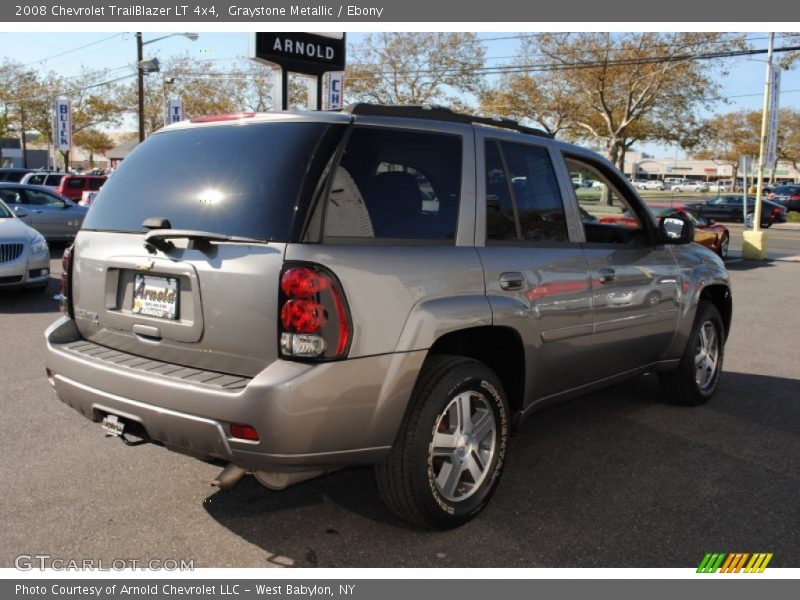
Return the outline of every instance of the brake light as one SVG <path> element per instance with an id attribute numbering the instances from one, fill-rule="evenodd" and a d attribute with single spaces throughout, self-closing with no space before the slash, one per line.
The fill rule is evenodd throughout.
<path id="1" fill-rule="evenodd" d="M 256 116 L 256 112 L 244 112 L 240 113 L 234 113 L 213 115 L 190 118 L 190 123 L 204 123 L 215 122 L 234 121 L 248 118 L 252 118 Z"/>
<path id="2" fill-rule="evenodd" d="M 348 308 L 340 283 L 333 273 L 319 265 L 297 265 L 287 264 L 282 273 L 280 283 L 280 324 L 279 339 L 280 353 L 284 358 L 297 359 L 330 360 L 345 358 L 349 347 L 351 327 Z"/>
<path id="3" fill-rule="evenodd" d="M 74 317 L 72 301 L 72 272 L 74 260 L 73 253 L 73 246 L 71 245 L 65 248 L 62 258 L 62 270 L 60 286 L 60 307 L 61 311 L 70 317 Z"/>

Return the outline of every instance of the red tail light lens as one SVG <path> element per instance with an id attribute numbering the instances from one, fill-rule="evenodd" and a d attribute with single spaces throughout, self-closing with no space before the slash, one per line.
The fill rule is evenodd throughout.
<path id="1" fill-rule="evenodd" d="M 60 310 L 72 318 L 74 316 L 72 302 L 72 284 L 73 250 L 73 246 L 67 246 L 64 251 L 62 258 L 62 271 L 60 285 Z"/>
<path id="2" fill-rule="evenodd" d="M 349 312 L 343 291 L 337 278 L 327 269 L 319 265 L 287 265 L 281 276 L 280 287 L 280 328 L 279 337 L 280 353 L 284 358 L 310 360 L 334 360 L 346 357 L 351 337 Z"/>
<path id="3" fill-rule="evenodd" d="M 231 424 L 230 427 L 231 435 L 236 438 L 252 441 L 259 441 L 259 436 L 254 427 L 244 424 Z"/>

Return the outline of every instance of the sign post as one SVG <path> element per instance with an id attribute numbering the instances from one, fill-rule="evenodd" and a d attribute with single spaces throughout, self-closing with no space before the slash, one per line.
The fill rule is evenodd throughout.
<path id="1" fill-rule="evenodd" d="M 752 157 L 748 155 L 741 155 L 739 161 L 739 170 L 742 174 L 743 182 L 743 194 L 742 198 L 743 220 L 743 225 L 746 230 L 747 227 L 747 209 L 748 187 L 748 181 L 747 177 L 749 171 L 752 167 Z M 735 179 L 734 181 L 734 190 L 735 188 Z"/>
<path id="2" fill-rule="evenodd" d="M 288 76 L 290 72 L 309 76 L 308 91 L 308 107 L 321 111 L 323 102 L 322 77 L 328 72 L 344 71 L 346 62 L 346 35 L 340 33 L 256 32 L 252 35 L 249 57 L 273 67 L 273 110 L 286 110 L 288 106 Z M 341 103 L 341 90 L 343 78 L 338 83 Z"/>

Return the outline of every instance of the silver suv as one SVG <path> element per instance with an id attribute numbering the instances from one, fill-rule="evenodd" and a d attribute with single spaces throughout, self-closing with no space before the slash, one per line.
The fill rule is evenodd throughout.
<path id="1" fill-rule="evenodd" d="M 382 497 L 399 517 L 423 527 L 450 528 L 470 519 L 487 504 L 503 468 L 511 428 L 543 406 L 648 372 L 657 372 L 669 401 L 687 406 L 706 402 L 717 389 L 732 309 L 728 277 L 720 258 L 692 241 L 692 224 L 677 215 L 656 222 L 622 175 L 598 155 L 510 121 L 466 116 L 439 108 L 356 105 L 343 112 L 247 114 L 204 117 L 168 127 L 149 138 L 124 161 L 92 207 L 64 263 L 62 293 L 65 315 L 47 330 L 47 372 L 59 398 L 112 435 L 155 442 L 176 450 L 229 463 L 214 483 L 226 490 L 249 472 L 273 490 L 342 467 L 374 464 Z M 575 173 L 600 185 L 575 191 L 571 178 Z"/>

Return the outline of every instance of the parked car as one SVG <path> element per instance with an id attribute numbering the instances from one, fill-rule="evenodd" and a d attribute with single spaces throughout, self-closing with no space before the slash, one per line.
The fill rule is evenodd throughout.
<path id="1" fill-rule="evenodd" d="M 61 181 L 67 174 L 63 172 L 37 171 L 32 171 L 21 178 L 20 183 L 31 185 L 35 185 L 47 187 L 54 191 L 58 189 Z"/>
<path id="2" fill-rule="evenodd" d="M 19 168 L 0 168 L 0 182 L 18 182 L 27 174 L 31 172 L 31 169 Z"/>
<path id="3" fill-rule="evenodd" d="M 633 179 L 635 180 L 630 180 L 630 185 L 636 189 L 644 189 L 644 185 L 649 181 L 645 179 Z"/>
<path id="4" fill-rule="evenodd" d="M 657 190 L 661 191 L 665 190 L 665 185 L 663 181 L 659 180 L 649 180 L 643 184 L 640 188 L 646 190 Z"/>
<path id="5" fill-rule="evenodd" d="M 26 289 L 42 292 L 47 288 L 50 276 L 50 257 L 48 245 L 44 237 L 24 222 L 0 199 L 0 290 L 13 289 Z"/>
<path id="6" fill-rule="evenodd" d="M 743 192 L 743 182 L 740 180 L 737 181 L 732 190 L 731 188 L 732 182 L 730 179 L 722 179 L 710 184 L 709 185 L 709 191 L 717 193 Z"/>
<path id="7" fill-rule="evenodd" d="M 38 231 L 50 241 L 71 241 L 79 230 L 86 214 L 87 209 L 76 204 L 70 200 L 59 195 L 45 187 L 10 183 L 0 183 L 0 198 L 24 221 Z"/>
<path id="8" fill-rule="evenodd" d="M 769 200 L 776 202 L 784 206 L 789 211 L 800 211 L 800 185 L 779 185 L 774 187 L 770 194 L 768 196 Z"/>
<path id="9" fill-rule="evenodd" d="M 505 466 L 510 428 L 540 408 L 587 390 L 648 372 L 657 372 L 669 402 L 694 406 L 708 401 L 717 389 L 733 309 L 727 273 L 720 257 L 693 243 L 693 223 L 680 214 L 656 221 L 617 169 L 598 154 L 510 122 L 458 114 L 442 108 L 357 105 L 340 112 L 249 114 L 197 118 L 160 129 L 127 157 L 96 199 L 71 249 L 65 253 L 62 295 L 65 314 L 47 330 L 47 374 L 60 399 L 114 437 L 135 438 L 228 463 L 214 483 L 227 490 L 248 473 L 273 490 L 350 465 L 375 465 L 378 489 L 391 510 L 418 527 L 450 528 L 472 519 L 488 501 Z M 580 210 L 600 211 L 596 201 L 580 200 L 565 173 L 586 172 L 607 185 L 615 205 L 625 205 L 640 219 L 638 228 L 586 221 Z M 611 306 L 601 301 L 618 291 L 626 296 Z M 86 468 L 100 468 L 112 458 L 105 455 Z"/>
<path id="10" fill-rule="evenodd" d="M 728 194 L 710 198 L 703 203 L 694 203 L 685 205 L 687 209 L 694 211 L 697 215 L 719 221 L 738 222 L 743 222 L 743 196 L 734 194 Z M 786 222 L 786 208 L 777 203 L 762 198 L 762 211 L 761 226 L 768 229 L 772 224 Z M 747 226 L 752 228 L 753 214 L 755 207 L 755 196 L 747 196 Z"/>
<path id="11" fill-rule="evenodd" d="M 654 204 L 648 204 L 648 208 L 656 219 L 675 216 L 677 212 L 683 217 L 689 219 L 694 225 L 694 242 L 707 247 L 723 258 L 727 257 L 729 248 L 730 234 L 725 226 L 710 219 L 698 215 L 681 204 Z M 620 225 L 628 227 L 638 227 L 638 221 L 634 214 L 630 211 L 626 211 L 618 215 L 611 215 L 599 218 L 599 222 Z"/>
<path id="12" fill-rule="evenodd" d="M 76 202 L 80 200 L 84 191 L 97 191 L 103 186 L 107 179 L 107 176 L 83 175 L 66 175 L 61 181 L 57 189 L 59 194 Z"/>
<path id="13" fill-rule="evenodd" d="M 708 185 L 704 182 L 700 181 L 690 181 L 676 184 L 670 188 L 676 192 L 680 193 L 685 192 L 689 192 L 700 193 L 709 191 Z"/>

